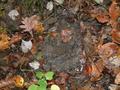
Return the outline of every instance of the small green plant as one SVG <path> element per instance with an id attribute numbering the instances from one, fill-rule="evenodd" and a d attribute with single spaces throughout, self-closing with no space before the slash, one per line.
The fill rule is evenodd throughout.
<path id="1" fill-rule="evenodd" d="M 37 84 L 33 84 L 28 87 L 28 90 L 46 90 L 47 88 L 47 82 L 48 80 L 52 80 L 54 75 L 54 72 L 50 71 L 46 72 L 37 71 L 35 74 L 37 79 L 38 79 Z"/>

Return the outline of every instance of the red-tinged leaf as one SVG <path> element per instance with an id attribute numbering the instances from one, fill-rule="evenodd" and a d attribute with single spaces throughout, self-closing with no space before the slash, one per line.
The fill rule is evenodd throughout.
<path id="1" fill-rule="evenodd" d="M 61 35 L 62 41 L 65 43 L 69 42 L 72 38 L 71 34 L 72 36 L 72 34 L 71 30 L 65 29 L 66 30 L 62 30 Z"/>
<path id="2" fill-rule="evenodd" d="M 53 39 L 56 38 L 57 34 L 57 32 L 53 31 L 49 33 L 51 34 L 50 35 Z"/>
<path id="3" fill-rule="evenodd" d="M 68 74 L 64 72 L 60 72 L 58 75 L 58 79 L 57 77 L 55 81 L 56 83 L 57 84 L 65 85 L 67 80 L 68 80 L 69 76 Z"/>
<path id="4" fill-rule="evenodd" d="M 101 23 L 105 23 L 109 21 L 109 17 L 103 14 L 99 15 L 95 18 Z"/>
<path id="5" fill-rule="evenodd" d="M 113 21 L 118 19 L 118 18 L 120 15 L 120 9 L 117 4 L 115 0 L 114 0 L 110 6 L 109 9 L 109 14 L 111 18 Z"/>
<path id="6" fill-rule="evenodd" d="M 118 51 L 118 46 L 114 43 L 107 43 L 103 45 L 99 45 L 98 48 L 98 53 L 103 60 L 107 60 L 105 59 L 109 57 L 112 55 L 117 53 Z"/>
<path id="7" fill-rule="evenodd" d="M 109 15 L 107 11 L 105 9 L 101 8 L 96 8 L 91 11 L 91 15 L 92 17 L 97 19 L 100 23 L 105 23 L 109 22 Z"/>
<path id="8" fill-rule="evenodd" d="M 85 66 L 84 72 L 85 74 L 90 76 L 91 77 L 91 81 L 95 81 L 99 79 L 101 74 L 102 74 L 102 73 L 104 66 L 103 61 L 101 60 L 99 60 L 95 63 L 93 63 Z"/>
<path id="9" fill-rule="evenodd" d="M 118 30 L 112 30 L 112 32 L 111 33 L 113 42 L 120 44 L 120 31 Z"/>

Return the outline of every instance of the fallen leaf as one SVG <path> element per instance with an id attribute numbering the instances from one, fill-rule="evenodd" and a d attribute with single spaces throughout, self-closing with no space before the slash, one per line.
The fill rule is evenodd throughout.
<path id="1" fill-rule="evenodd" d="M 62 85 L 66 85 L 66 81 L 68 80 L 69 76 L 68 74 L 64 72 L 60 72 L 58 75 L 58 76 L 55 81 L 57 83 L 55 84 Z"/>
<path id="2" fill-rule="evenodd" d="M 34 70 L 39 69 L 40 65 L 41 64 L 37 61 L 34 61 L 30 63 L 29 62 L 29 66 L 34 69 Z"/>
<path id="3" fill-rule="evenodd" d="M 110 86 L 108 88 L 111 90 L 120 90 L 120 86 L 119 86 L 115 84 L 110 84 Z"/>
<path id="4" fill-rule="evenodd" d="M 91 77 L 91 81 L 94 81 L 99 80 L 100 76 L 101 75 L 104 68 L 104 65 L 102 60 L 98 60 L 96 63 L 92 63 L 90 66 L 90 64 L 86 66 L 85 67 L 84 72 L 85 74 L 90 76 Z"/>
<path id="5" fill-rule="evenodd" d="M 120 44 L 120 31 L 118 30 L 113 29 L 111 33 L 112 37 L 112 41 L 116 43 Z"/>
<path id="6" fill-rule="evenodd" d="M 109 22 L 109 15 L 107 11 L 103 8 L 94 8 L 94 9 L 90 11 L 92 12 L 90 12 L 92 17 L 97 19 L 100 23 L 105 23 Z"/>
<path id="7" fill-rule="evenodd" d="M 9 40 L 10 40 L 9 36 L 5 33 L 0 33 L 0 51 L 2 51 L 8 48 L 9 48 L 10 43 Z"/>
<path id="8" fill-rule="evenodd" d="M 19 12 L 15 9 L 13 10 L 11 10 L 8 14 L 9 17 L 13 20 L 15 20 L 17 18 L 15 17 L 19 15 Z"/>
<path id="9" fill-rule="evenodd" d="M 44 27 L 42 23 L 39 23 L 35 25 L 34 28 L 36 32 L 41 33 L 44 31 Z"/>
<path id="10" fill-rule="evenodd" d="M 120 15 L 120 9 L 118 5 L 115 0 L 113 0 L 112 3 L 109 8 L 109 14 L 111 18 L 112 21 L 113 19 L 113 21 L 118 19 L 118 18 Z"/>
<path id="11" fill-rule="evenodd" d="M 62 41 L 65 43 L 69 42 L 72 38 L 71 34 L 72 36 L 72 34 L 71 30 L 65 29 L 66 30 L 62 30 L 61 35 Z"/>
<path id="12" fill-rule="evenodd" d="M 118 48 L 119 48 L 117 45 L 117 44 L 111 42 L 109 43 L 108 43 L 101 45 L 98 46 L 98 53 L 100 57 L 104 60 L 106 60 L 106 59 L 114 54 L 116 54 L 118 52 Z"/>
<path id="13" fill-rule="evenodd" d="M 29 52 L 32 48 L 32 41 L 30 40 L 28 41 L 22 40 L 21 45 L 22 52 L 25 53 Z"/>
<path id="14" fill-rule="evenodd" d="M 115 82 L 116 84 L 120 84 L 120 72 L 116 75 Z"/>
<path id="15" fill-rule="evenodd" d="M 48 2 L 46 7 L 49 11 L 53 10 L 53 2 L 51 1 L 49 2 Z"/>
<path id="16" fill-rule="evenodd" d="M 22 77 L 19 75 L 18 75 L 13 78 L 14 82 L 17 87 L 23 87 L 24 83 L 24 81 L 23 77 Z"/>
<path id="17" fill-rule="evenodd" d="M 120 67 L 120 56 L 116 55 L 112 57 L 111 57 L 108 59 L 109 63 L 115 66 L 116 67 Z"/>
<path id="18" fill-rule="evenodd" d="M 103 13 L 99 15 L 97 15 L 96 19 L 101 23 L 105 23 L 109 21 L 109 17 Z"/>
<path id="19" fill-rule="evenodd" d="M 36 28 L 34 27 L 39 24 L 39 17 L 35 15 L 34 15 L 30 17 L 27 17 L 23 18 L 23 21 L 21 21 L 23 25 L 20 25 L 20 28 L 24 29 L 24 31 L 32 32 L 31 31 Z"/>

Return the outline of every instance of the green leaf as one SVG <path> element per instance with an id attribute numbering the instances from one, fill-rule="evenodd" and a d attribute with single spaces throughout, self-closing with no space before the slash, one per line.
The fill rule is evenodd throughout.
<path id="1" fill-rule="evenodd" d="M 47 86 L 47 81 L 44 79 L 42 79 L 38 81 L 39 86 L 38 89 L 39 90 L 46 90 Z"/>
<path id="2" fill-rule="evenodd" d="M 37 90 L 38 86 L 34 84 L 33 84 L 29 86 L 28 89 L 29 90 Z"/>
<path id="3" fill-rule="evenodd" d="M 45 76 L 46 80 L 52 80 L 54 75 L 54 72 L 50 71 L 46 73 L 45 72 Z"/>
<path id="4" fill-rule="evenodd" d="M 40 71 L 37 71 L 36 73 L 36 77 L 40 79 L 44 76 L 44 73 Z"/>

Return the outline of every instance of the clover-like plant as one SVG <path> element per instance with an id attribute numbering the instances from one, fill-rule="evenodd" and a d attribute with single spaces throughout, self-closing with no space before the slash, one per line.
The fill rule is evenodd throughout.
<path id="1" fill-rule="evenodd" d="M 46 90 L 47 88 L 47 82 L 48 80 L 52 80 L 54 75 L 54 72 L 50 71 L 46 72 L 37 71 L 36 74 L 36 78 L 38 79 L 37 84 L 33 84 L 28 87 L 28 90 Z"/>

